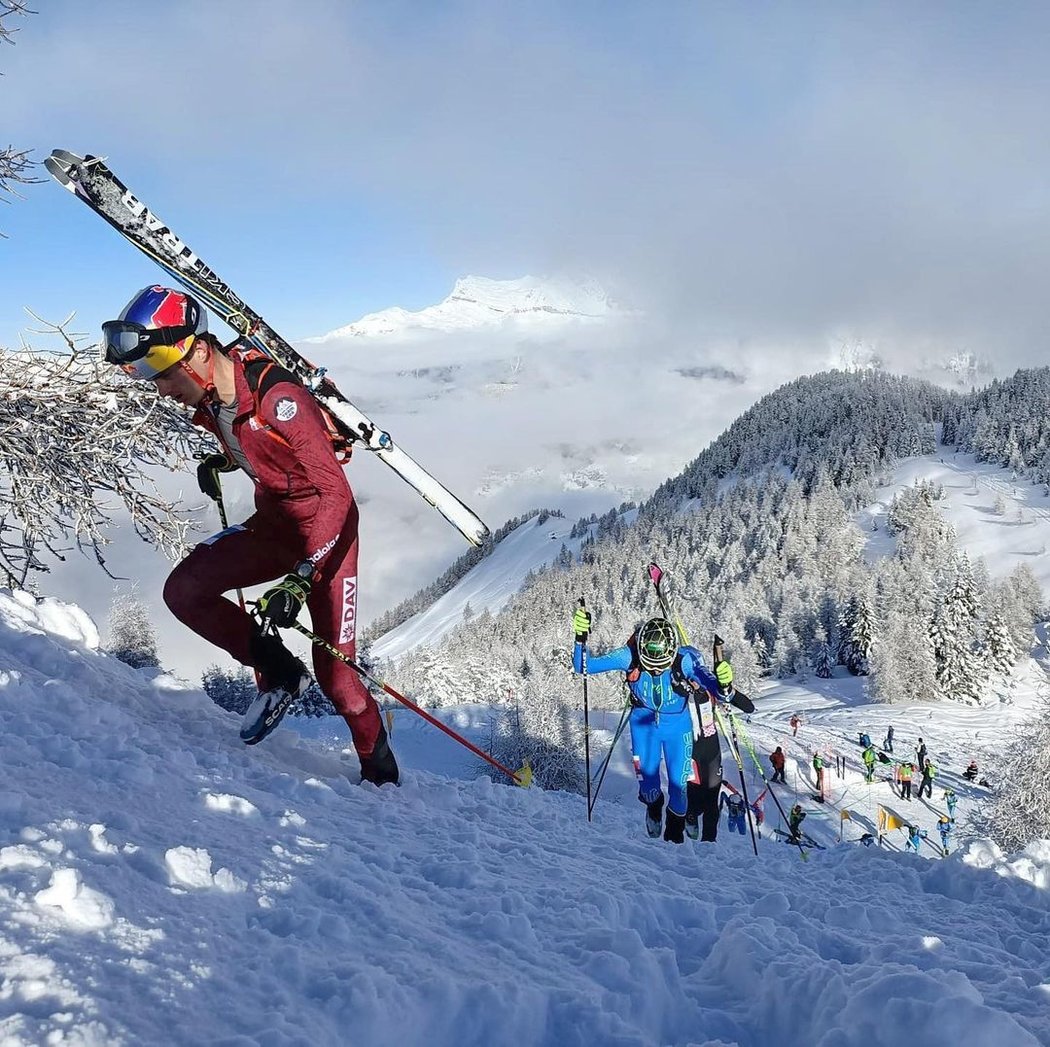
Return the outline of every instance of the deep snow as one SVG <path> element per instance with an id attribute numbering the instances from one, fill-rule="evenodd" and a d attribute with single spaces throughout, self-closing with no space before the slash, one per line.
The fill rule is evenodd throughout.
<path id="1" fill-rule="evenodd" d="M 1033 1045 L 1050 1039 L 1050 967 L 1045 883 L 1050 852 L 1042 843 L 1011 863 L 981 841 L 962 856 L 932 861 L 850 844 L 814 852 L 804 864 L 794 848 L 762 840 L 757 861 L 741 837 L 676 847 L 643 837 L 638 804 L 615 802 L 628 780 L 614 778 L 588 826 L 582 797 L 515 789 L 472 777 L 472 763 L 454 744 L 407 712 L 397 713 L 392 739 L 406 771 L 401 789 L 361 786 L 338 720 L 311 721 L 249 750 L 236 738 L 236 720 L 167 675 L 132 670 L 98 652 L 92 623 L 74 607 L 0 591 L 0 757 L 6 776 L 0 794 L 0 1036 L 4 1043 L 345 1044 L 607 1044 L 878 1045 L 904 1042 Z M 759 745 L 782 730 L 786 711 L 809 702 L 806 730 L 853 731 L 861 707 L 836 700 L 798 686 L 764 696 L 750 727 Z M 892 710 L 902 743 L 918 724 L 936 738 L 923 709 Z M 451 716 L 483 740 L 486 711 L 475 708 Z M 1032 664 L 1031 678 L 1007 716 L 1031 699 L 1040 668 Z"/>

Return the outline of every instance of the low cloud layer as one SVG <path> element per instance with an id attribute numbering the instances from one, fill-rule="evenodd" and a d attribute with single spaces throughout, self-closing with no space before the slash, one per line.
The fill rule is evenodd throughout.
<path id="1" fill-rule="evenodd" d="M 875 338 L 906 353 L 919 341 L 1000 354 L 1019 364 L 1043 360 L 1050 153 L 1044 124 L 1050 89 L 1044 49 L 1050 14 L 1044 5 L 822 5 L 578 4 L 269 2 L 195 2 L 166 6 L 48 4 L 5 55 L 5 124 L 11 139 L 45 149 L 58 141 L 95 142 L 127 156 L 162 187 L 177 213 L 180 194 L 233 208 L 247 220 L 265 210 L 304 208 L 303 236 L 343 208 L 378 214 L 377 241 L 389 230 L 454 273 L 589 272 L 688 339 L 825 339 L 830 335 Z"/>

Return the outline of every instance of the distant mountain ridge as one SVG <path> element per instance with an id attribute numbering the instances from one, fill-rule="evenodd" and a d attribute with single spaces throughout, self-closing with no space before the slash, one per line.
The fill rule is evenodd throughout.
<path id="1" fill-rule="evenodd" d="M 545 278 L 526 276 L 510 280 L 497 280 L 476 276 L 468 276 L 457 280 L 451 294 L 440 303 L 415 311 L 394 307 L 367 315 L 352 323 L 307 341 L 315 344 L 355 337 L 409 337 L 414 333 L 450 332 L 516 323 L 548 325 L 576 321 L 596 322 L 608 319 L 619 311 L 597 281 Z"/>

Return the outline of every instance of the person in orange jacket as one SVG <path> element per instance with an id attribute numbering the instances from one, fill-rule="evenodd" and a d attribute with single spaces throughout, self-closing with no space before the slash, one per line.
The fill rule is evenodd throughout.
<path id="1" fill-rule="evenodd" d="M 786 758 L 781 746 L 777 746 L 775 750 L 768 758 L 773 769 L 772 782 L 780 782 L 786 784 L 785 776 L 785 766 Z"/>

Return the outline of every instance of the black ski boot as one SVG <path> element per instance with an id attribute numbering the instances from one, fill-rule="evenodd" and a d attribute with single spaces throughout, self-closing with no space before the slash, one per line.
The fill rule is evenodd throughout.
<path id="1" fill-rule="evenodd" d="M 385 727 L 381 724 L 373 752 L 367 757 L 359 757 L 361 765 L 361 782 L 367 781 L 377 786 L 389 783 L 399 785 L 399 769 L 393 753 L 390 747 Z"/>
<path id="2" fill-rule="evenodd" d="M 684 831 L 686 824 L 685 816 L 677 814 L 669 809 L 667 813 L 663 837 L 664 841 L 679 844 L 684 843 Z"/>
<path id="3" fill-rule="evenodd" d="M 658 799 L 646 805 L 646 813 L 645 824 L 647 833 L 650 838 L 659 838 L 662 827 L 664 800 L 664 796 L 661 794 Z"/>
<path id="4" fill-rule="evenodd" d="M 251 637 L 251 652 L 260 676 L 260 692 L 245 714 L 240 731 L 241 740 L 250 745 L 257 744 L 276 728 L 292 703 L 310 686 L 310 676 L 304 664 L 289 651 L 277 635 L 256 633 Z"/>
<path id="5" fill-rule="evenodd" d="M 690 839 L 695 841 L 699 839 L 700 833 L 699 819 L 693 815 L 692 819 L 688 814 L 685 819 L 685 833 Z"/>

